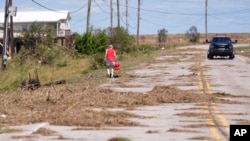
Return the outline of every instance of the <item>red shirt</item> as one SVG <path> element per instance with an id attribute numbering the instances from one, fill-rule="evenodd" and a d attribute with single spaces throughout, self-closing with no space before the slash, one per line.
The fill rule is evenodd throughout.
<path id="1" fill-rule="evenodd" d="M 111 61 L 114 62 L 115 60 L 115 50 L 113 48 L 109 48 L 107 49 L 106 50 L 106 59 L 107 61 Z"/>

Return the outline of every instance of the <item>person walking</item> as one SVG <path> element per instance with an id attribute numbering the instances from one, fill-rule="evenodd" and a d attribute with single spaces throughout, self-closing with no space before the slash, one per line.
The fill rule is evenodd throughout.
<path id="1" fill-rule="evenodd" d="M 107 68 L 107 73 L 108 77 L 113 78 L 114 76 L 114 66 L 116 58 L 116 52 L 113 47 L 113 45 L 109 45 L 107 49 L 106 50 L 105 56 L 105 60 Z"/>

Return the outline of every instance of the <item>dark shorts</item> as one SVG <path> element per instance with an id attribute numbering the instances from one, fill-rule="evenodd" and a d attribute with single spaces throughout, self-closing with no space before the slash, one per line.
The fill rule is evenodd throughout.
<path id="1" fill-rule="evenodd" d="M 109 67 L 114 67 L 114 62 L 110 61 L 106 61 L 106 66 Z"/>

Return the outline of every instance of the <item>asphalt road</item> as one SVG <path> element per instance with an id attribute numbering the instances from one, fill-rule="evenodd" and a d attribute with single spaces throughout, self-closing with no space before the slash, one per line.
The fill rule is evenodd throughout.
<path id="1" fill-rule="evenodd" d="M 67 138 L 62 140 L 76 141 L 80 140 L 87 141 L 106 141 L 113 137 L 125 137 L 133 141 L 187 141 L 197 140 L 210 141 L 229 141 L 229 125 L 234 124 L 250 124 L 250 71 L 250 59 L 236 54 L 235 59 L 231 60 L 222 58 L 216 58 L 210 61 L 206 57 L 206 50 L 209 45 L 201 45 L 197 46 L 180 47 L 176 54 L 168 55 L 163 54 L 155 58 L 156 63 L 148 64 L 144 64 L 135 68 L 127 73 L 134 76 L 125 82 L 127 87 L 117 85 L 118 78 L 114 79 L 110 79 L 108 84 L 104 84 L 99 87 L 106 88 L 111 88 L 116 91 L 131 91 L 144 93 L 151 90 L 158 85 L 175 85 L 182 90 L 195 90 L 199 95 L 213 94 L 218 95 L 226 101 L 219 103 L 209 103 L 205 102 L 197 103 L 170 103 L 157 106 L 147 106 L 134 109 L 109 109 L 112 110 L 121 110 L 141 115 L 149 118 L 141 119 L 130 119 L 141 123 L 146 126 L 140 127 L 112 127 L 102 130 L 71 130 L 77 127 L 54 126 L 47 123 L 40 123 L 14 127 L 12 128 L 21 128 L 24 132 L 0 134 L 0 139 L 6 141 L 12 141 L 14 136 L 28 136 L 37 130 L 42 127 L 56 131 L 58 135 L 62 135 Z M 30 138 L 23 138 L 18 140 L 31 140 L 35 141 L 52 140 L 61 140 L 56 136 L 37 136 Z M 189 69 L 195 66 L 196 69 Z M 166 50 L 158 50 L 163 52 Z"/>

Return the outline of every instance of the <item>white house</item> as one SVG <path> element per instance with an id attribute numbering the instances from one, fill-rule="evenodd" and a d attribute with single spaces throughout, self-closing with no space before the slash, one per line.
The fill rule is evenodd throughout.
<path id="1" fill-rule="evenodd" d="M 71 34 L 70 26 L 70 22 L 71 18 L 69 12 L 67 11 L 56 11 L 58 12 L 52 11 L 17 11 L 16 15 L 17 16 L 13 17 L 13 26 L 14 38 L 19 38 L 23 30 L 27 30 L 31 24 L 35 22 L 45 24 L 53 27 L 55 32 L 55 38 L 60 39 L 62 45 L 64 39 Z M 0 40 L 3 39 L 4 12 L 0 12 Z"/>

